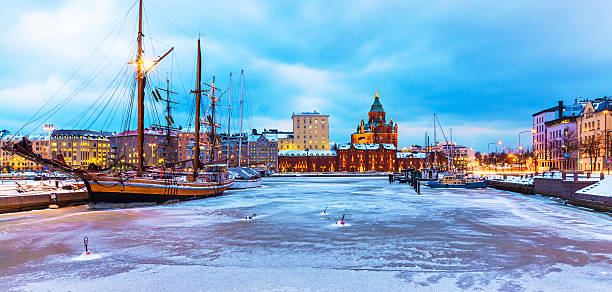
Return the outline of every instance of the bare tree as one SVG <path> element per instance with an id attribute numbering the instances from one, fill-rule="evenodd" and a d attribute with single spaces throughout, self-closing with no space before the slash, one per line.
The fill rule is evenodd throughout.
<path id="1" fill-rule="evenodd" d="M 602 147 L 605 143 L 602 135 L 594 134 L 583 138 L 580 145 L 582 150 L 589 156 L 591 164 L 591 170 L 595 169 L 594 168 L 595 162 L 598 157 L 599 157 L 600 151 Z"/>
<path id="2" fill-rule="evenodd" d="M 576 132 L 574 131 L 565 130 L 562 136 L 558 139 L 551 141 L 550 146 L 551 152 L 557 155 L 557 157 L 565 157 L 566 153 L 570 155 L 575 152 L 578 151 L 579 147 Z M 567 158 L 565 158 L 564 169 L 568 168 L 567 162 Z"/>

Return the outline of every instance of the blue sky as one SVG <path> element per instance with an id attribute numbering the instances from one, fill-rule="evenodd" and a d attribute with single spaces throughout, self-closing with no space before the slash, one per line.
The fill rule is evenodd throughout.
<path id="1" fill-rule="evenodd" d="M 187 94 L 194 87 L 195 43 L 198 33 L 202 33 L 206 81 L 215 75 L 220 88 L 228 88 L 228 73 L 233 71 L 232 113 L 236 116 L 239 71 L 245 69 L 248 101 L 246 127 L 291 129 L 291 113 L 316 110 L 330 115 L 331 142 L 347 143 L 357 124 L 367 113 L 377 89 L 388 117 L 399 123 L 400 146 L 423 144 L 425 130 L 431 133 L 432 115 L 437 112 L 444 128 L 452 128 L 457 143 L 485 150 L 488 142 L 503 140 L 506 147 L 517 148 L 518 132 L 531 128 L 531 114 L 556 104 L 560 99 L 570 102 L 576 97 L 596 97 L 611 95 L 612 59 L 611 3 L 604 1 L 382 1 L 218 1 L 171 1 L 145 0 L 145 54 L 152 59 L 174 46 L 175 52 L 151 73 L 152 86 L 165 86 L 165 76 L 171 76 L 173 89 L 179 93 L 176 123 L 186 127 L 188 118 L 187 110 L 194 97 Z M 136 10 L 130 10 L 120 31 L 112 29 L 123 20 L 134 1 L 89 1 L 65 0 L 61 1 L 18 1 L 0 11 L 0 102 L 0 128 L 16 131 L 46 101 L 53 97 L 46 110 L 71 94 L 92 75 L 97 76 L 55 114 L 37 122 L 50 123 L 63 128 L 88 123 L 92 115 L 84 108 L 109 96 L 107 89 L 117 74 L 128 67 L 127 62 L 133 53 Z M 120 130 L 120 115 L 113 117 L 108 108 L 92 127 Z M 39 131 L 38 123 L 33 123 L 28 131 Z M 522 134 L 523 144 L 531 143 L 528 135 Z M 82 69 L 70 77 L 83 64 Z"/>

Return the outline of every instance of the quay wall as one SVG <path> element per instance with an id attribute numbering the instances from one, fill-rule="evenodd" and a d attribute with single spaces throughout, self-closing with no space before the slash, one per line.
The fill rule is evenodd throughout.
<path id="1" fill-rule="evenodd" d="M 553 197 L 558 197 L 566 200 L 570 200 L 574 199 L 574 194 L 579 190 L 593 184 L 597 181 L 575 181 L 559 179 L 545 178 L 534 178 L 534 193 Z"/>
<path id="2" fill-rule="evenodd" d="M 50 204 L 55 204 L 60 207 L 64 207 L 74 205 L 84 204 L 88 202 L 89 197 L 87 192 L 72 192 L 68 193 L 59 193 L 37 194 L 27 194 L 12 196 L 0 196 L 0 213 L 15 212 L 49 208 Z"/>
<path id="3" fill-rule="evenodd" d="M 508 182 L 492 180 L 488 180 L 488 186 L 492 188 L 502 190 L 520 193 L 528 195 L 533 195 L 534 193 L 534 187 L 533 185 Z"/>
<path id="4" fill-rule="evenodd" d="M 612 197 L 608 197 L 575 193 L 579 190 L 597 182 L 595 181 L 570 181 L 561 179 L 543 178 L 534 178 L 534 184 L 530 185 L 501 181 L 492 180 L 488 182 L 488 186 L 492 188 L 502 190 L 520 193 L 529 195 L 538 194 L 546 196 L 560 198 L 575 206 L 579 206 L 606 212 L 612 212 Z"/>
<path id="5" fill-rule="evenodd" d="M 301 173 L 276 173 L 269 176 L 272 177 L 388 177 L 391 172 L 363 173 L 348 173 L 344 172 L 324 173 L 311 173 L 303 172 Z"/>

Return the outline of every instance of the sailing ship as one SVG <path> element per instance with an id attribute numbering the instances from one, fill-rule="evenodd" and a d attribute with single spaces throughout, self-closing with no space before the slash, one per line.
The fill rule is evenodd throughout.
<path id="1" fill-rule="evenodd" d="M 209 90 L 201 90 L 201 79 L 202 67 L 200 41 L 198 37 L 197 68 L 196 89 L 191 92 L 195 94 L 195 142 L 192 173 L 177 172 L 173 166 L 170 170 L 162 168 L 158 169 L 146 168 L 144 164 L 144 137 L 145 89 L 148 72 L 174 49 L 172 48 L 151 65 L 145 65 L 142 45 L 144 36 L 142 32 L 143 9 L 142 0 L 139 2 L 138 27 L 138 48 L 136 60 L 132 62 L 136 67 L 137 89 L 138 94 L 137 139 L 137 170 L 113 172 L 112 167 L 104 168 L 92 163 L 86 169 L 68 166 L 60 152 L 54 159 L 45 158 L 33 151 L 31 142 L 25 137 L 18 143 L 5 145 L 2 149 L 29 160 L 70 175 L 83 181 L 89 194 L 90 206 L 96 208 L 133 206 L 172 202 L 222 195 L 234 182 L 233 176 L 227 171 L 227 165 L 214 162 L 216 141 L 215 128 L 214 112 L 217 99 L 215 92 L 214 78 Z M 201 96 L 203 92 L 210 92 L 212 115 L 208 116 L 205 123 L 211 127 L 211 156 L 208 166 L 200 161 L 200 110 Z M 169 125 L 166 131 L 171 130 Z"/>

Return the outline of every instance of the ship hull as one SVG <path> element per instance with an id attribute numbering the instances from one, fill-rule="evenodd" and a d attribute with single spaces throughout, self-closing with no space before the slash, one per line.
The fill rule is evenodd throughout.
<path id="1" fill-rule="evenodd" d="M 473 182 L 458 184 L 449 184 L 441 183 L 437 181 L 430 181 L 426 184 L 431 188 L 486 188 L 487 186 L 487 181 L 483 181 Z"/>
<path id="2" fill-rule="evenodd" d="M 257 179 L 244 180 L 236 179 L 234 183 L 229 189 L 240 189 L 255 188 L 261 186 L 261 178 L 257 178 Z"/>
<path id="3" fill-rule="evenodd" d="M 135 179 L 127 181 L 121 181 L 117 179 L 108 179 L 107 180 L 85 181 L 89 196 L 90 205 L 95 208 L 124 207 L 150 205 L 189 200 L 218 196 L 222 195 L 233 183 L 233 179 L 220 182 L 209 182 L 191 183 L 187 182 L 175 183 L 170 183 L 164 180 L 157 180 Z"/>

